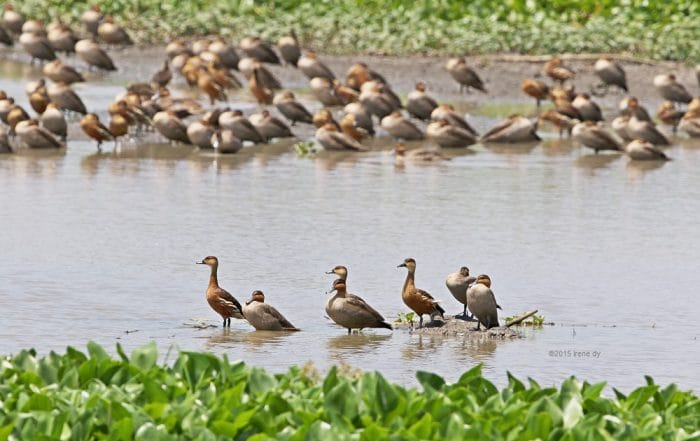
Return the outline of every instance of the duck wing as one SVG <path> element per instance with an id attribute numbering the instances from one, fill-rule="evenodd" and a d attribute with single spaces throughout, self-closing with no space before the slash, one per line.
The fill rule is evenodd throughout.
<path id="1" fill-rule="evenodd" d="M 263 311 L 265 314 L 270 316 L 280 323 L 283 329 L 290 330 L 299 330 L 290 322 L 275 308 L 267 303 L 262 303 Z"/>
<path id="2" fill-rule="evenodd" d="M 425 298 L 430 299 L 432 302 L 437 311 L 439 311 L 441 315 L 445 313 L 445 310 L 439 305 L 438 300 L 435 300 L 433 296 L 429 293 L 428 292 L 421 289 L 416 289 L 417 293 Z"/>
<path id="3" fill-rule="evenodd" d="M 356 295 L 348 293 L 345 298 L 346 300 L 346 306 L 360 313 L 367 313 L 371 314 L 374 318 L 380 322 L 384 322 L 385 320 L 383 316 L 360 297 Z"/>
<path id="4" fill-rule="evenodd" d="M 219 288 L 216 293 L 219 299 L 226 304 L 234 309 L 234 316 L 238 318 L 243 318 L 242 307 L 238 300 L 233 297 L 229 292 L 222 288 Z"/>

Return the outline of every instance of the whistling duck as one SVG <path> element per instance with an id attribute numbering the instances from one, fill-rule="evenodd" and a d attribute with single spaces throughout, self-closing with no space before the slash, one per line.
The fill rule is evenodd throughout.
<path id="1" fill-rule="evenodd" d="M 639 120 L 636 116 L 632 116 L 629 121 L 627 127 L 627 132 L 632 139 L 642 139 L 656 145 L 670 145 L 670 143 L 666 136 L 659 131 L 652 122 L 648 121 Z"/>
<path id="2" fill-rule="evenodd" d="M 637 139 L 629 143 L 624 148 L 624 152 L 633 160 L 669 160 L 669 159 L 664 152 L 657 148 L 651 143 L 645 140 Z"/>
<path id="3" fill-rule="evenodd" d="M 279 38 L 277 45 L 278 49 L 285 63 L 290 64 L 296 68 L 298 61 L 301 56 L 301 48 L 296 34 L 294 30 L 291 30 L 290 34 Z"/>
<path id="4" fill-rule="evenodd" d="M 411 140 L 420 140 L 425 138 L 425 134 L 411 121 L 403 116 L 399 111 L 395 111 L 381 119 L 381 127 L 389 133 L 393 137 L 398 139 L 410 141 Z"/>
<path id="5" fill-rule="evenodd" d="M 283 316 L 276 308 L 265 302 L 265 297 L 262 291 L 257 290 L 252 293 L 251 298 L 243 307 L 242 311 L 245 318 L 256 330 L 277 331 L 300 331 L 296 327 Z"/>
<path id="6" fill-rule="evenodd" d="M 454 317 L 458 318 L 469 319 L 472 317 L 466 313 L 468 305 L 466 294 L 468 288 L 476 281 L 476 277 L 470 276 L 470 272 L 468 267 L 464 266 L 459 270 L 449 274 L 446 279 L 446 286 L 456 300 L 464 305 L 463 313 Z"/>
<path id="7" fill-rule="evenodd" d="M 67 123 L 64 114 L 58 107 L 56 103 L 50 102 L 44 112 L 40 117 L 40 121 L 42 126 L 58 137 L 65 143 L 67 136 Z"/>
<path id="8" fill-rule="evenodd" d="M 456 58 L 449 59 L 446 63 L 445 68 L 455 81 L 459 83 L 459 89 L 460 93 L 465 88 L 468 92 L 471 87 L 485 93 L 487 92 L 481 79 L 478 75 L 472 68 L 468 66 L 464 57 Z"/>
<path id="9" fill-rule="evenodd" d="M 70 84 L 78 82 L 84 82 L 85 80 L 83 76 L 77 70 L 70 66 L 64 64 L 59 58 L 44 65 L 42 72 L 51 80 L 55 82 L 61 82 L 66 84 Z"/>
<path id="10" fill-rule="evenodd" d="M 261 135 L 269 141 L 274 138 L 279 138 L 294 137 L 294 135 L 286 124 L 280 119 L 270 114 L 269 110 L 264 110 L 258 114 L 254 114 L 249 117 L 249 120 Z"/>
<path id="11" fill-rule="evenodd" d="M 309 80 L 317 77 L 326 78 L 330 80 L 335 79 L 335 76 L 329 68 L 317 58 L 317 54 L 313 51 L 306 51 L 305 54 L 298 59 L 297 67 Z"/>
<path id="12" fill-rule="evenodd" d="M 240 41 L 239 48 L 249 57 L 258 59 L 259 61 L 274 64 L 280 64 L 280 61 L 278 57 L 269 45 L 257 37 L 245 37 Z"/>
<path id="13" fill-rule="evenodd" d="M 536 105 L 539 109 L 541 101 L 547 98 L 549 94 L 549 87 L 544 83 L 538 80 L 534 79 L 525 79 L 521 84 L 521 90 L 526 94 L 536 100 Z"/>
<path id="14" fill-rule="evenodd" d="M 416 288 L 415 283 L 415 279 L 416 261 L 412 258 L 406 258 L 403 263 L 396 267 L 406 267 L 408 271 L 402 290 L 402 298 L 405 304 L 419 316 L 419 327 L 423 327 L 423 314 L 429 314 L 432 320 L 434 315 L 440 315 L 444 320 L 444 310 L 432 296 L 428 292 Z"/>
<path id="15" fill-rule="evenodd" d="M 126 31 L 119 25 L 115 23 L 112 16 L 106 16 L 103 21 L 98 25 L 97 34 L 102 40 L 108 44 L 117 45 L 132 45 L 133 41 Z"/>
<path id="16" fill-rule="evenodd" d="M 80 120 L 80 126 L 84 133 L 88 135 L 91 138 L 97 141 L 97 146 L 99 150 L 103 141 L 112 140 L 114 139 L 113 134 L 100 121 L 98 116 L 93 113 L 88 113 Z"/>
<path id="17" fill-rule="evenodd" d="M 209 283 L 206 292 L 206 298 L 209 304 L 223 319 L 223 327 L 230 327 L 231 318 L 243 319 L 244 315 L 240 303 L 227 291 L 218 285 L 217 271 L 218 269 L 218 259 L 214 256 L 208 256 L 196 264 L 203 264 L 208 265 L 211 269 Z"/>
<path id="18" fill-rule="evenodd" d="M 339 132 L 337 126 L 331 123 L 328 123 L 317 129 L 315 135 L 316 140 L 327 150 L 346 150 L 365 151 L 370 150 L 364 146 L 354 139 L 343 133 Z"/>
<path id="19" fill-rule="evenodd" d="M 311 124 L 313 123 L 313 115 L 308 111 L 304 105 L 297 101 L 293 92 L 288 90 L 286 90 L 277 94 L 273 99 L 273 103 L 281 114 L 290 121 L 292 126 L 294 126 L 296 122 L 301 122 Z"/>
<path id="20" fill-rule="evenodd" d="M 77 42 L 75 46 L 75 50 L 78 56 L 91 67 L 95 67 L 109 71 L 116 71 L 117 69 L 109 56 L 96 42 L 91 39 L 84 39 Z"/>
<path id="21" fill-rule="evenodd" d="M 58 141 L 51 132 L 39 126 L 36 120 L 29 119 L 18 122 L 15 128 L 15 133 L 19 139 L 19 141 L 27 147 L 35 149 L 54 148 L 61 148 L 66 146 Z"/>
<path id="22" fill-rule="evenodd" d="M 497 303 L 491 287 L 491 281 L 488 275 L 479 275 L 473 285 L 467 289 L 467 302 L 471 311 L 478 321 L 477 330 L 479 330 L 482 324 L 488 329 L 499 326 L 497 309 L 501 309 Z"/>
<path id="23" fill-rule="evenodd" d="M 483 135 L 482 134 L 481 142 L 512 143 L 542 140 L 536 133 L 537 123 L 523 116 L 517 115 L 512 115 L 492 128 Z"/>
<path id="24" fill-rule="evenodd" d="M 594 68 L 594 72 L 601 80 L 607 89 L 610 85 L 616 86 L 626 92 L 628 91 L 626 76 L 624 69 L 619 64 L 607 57 L 602 57 L 596 61 Z"/>
<path id="25" fill-rule="evenodd" d="M 211 141 L 212 145 L 219 153 L 230 154 L 238 152 L 243 147 L 242 142 L 239 138 L 238 139 L 230 129 L 222 129 L 213 134 Z"/>
<path id="26" fill-rule="evenodd" d="M 434 98 L 433 98 L 426 93 L 426 86 L 425 82 L 421 81 L 415 84 L 415 89 L 408 94 L 405 108 L 411 116 L 421 120 L 430 120 L 432 111 L 439 106 L 438 105 Z"/>
<path id="27" fill-rule="evenodd" d="M 429 124 L 426 129 L 427 138 L 434 141 L 441 147 L 465 147 L 477 143 L 477 137 L 470 132 L 460 127 L 450 125 L 448 121 L 443 119 Z"/>
<path id="28" fill-rule="evenodd" d="M 382 315 L 373 308 L 360 297 L 347 292 L 346 281 L 342 279 L 338 279 L 333 282 L 331 293 L 336 293 L 328 299 L 325 309 L 329 317 L 337 324 L 348 329 L 348 335 L 354 329 L 375 328 L 382 328 L 393 329 L 391 325 L 385 321 Z"/>
<path id="29" fill-rule="evenodd" d="M 561 60 L 558 56 L 555 56 L 545 63 L 544 70 L 547 76 L 558 82 L 563 85 L 564 82 L 575 77 L 575 73 L 570 69 L 564 66 Z"/>
<path id="30" fill-rule="evenodd" d="M 404 143 L 397 143 L 394 149 L 395 157 L 395 165 L 399 167 L 405 166 L 406 160 L 415 163 L 432 163 L 444 161 L 449 159 L 441 154 L 441 152 L 435 149 L 429 148 L 421 148 L 406 150 Z"/>
<path id="31" fill-rule="evenodd" d="M 675 75 L 671 74 L 661 74 L 654 77 L 653 83 L 662 97 L 666 100 L 682 103 L 689 103 L 692 99 L 692 97 L 685 87 L 677 81 Z"/>
<path id="32" fill-rule="evenodd" d="M 622 151 L 622 144 L 611 134 L 606 130 L 595 123 L 591 121 L 587 121 L 576 124 L 573 128 L 572 133 L 573 137 L 580 143 L 585 146 L 594 149 L 596 154 L 601 150 L 607 150 Z"/>

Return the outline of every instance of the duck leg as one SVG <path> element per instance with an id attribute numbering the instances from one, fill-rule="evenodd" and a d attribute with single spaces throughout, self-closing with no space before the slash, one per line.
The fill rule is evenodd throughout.
<path id="1" fill-rule="evenodd" d="M 419 328 L 422 328 L 423 326 L 423 318 L 422 313 L 419 317 Z"/>
<path id="2" fill-rule="evenodd" d="M 351 335 L 352 330 L 350 329 L 352 328 L 348 328 L 348 335 Z"/>

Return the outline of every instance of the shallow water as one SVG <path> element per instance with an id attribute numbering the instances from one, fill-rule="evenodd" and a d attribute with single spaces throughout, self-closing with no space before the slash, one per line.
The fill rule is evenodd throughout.
<path id="1" fill-rule="evenodd" d="M 591 381 L 605 380 L 623 390 L 642 384 L 644 375 L 697 390 L 700 385 L 697 367 L 700 354 L 694 322 L 700 311 L 695 295 L 699 283 L 700 237 L 696 221 L 700 212 L 700 141 L 678 140 L 668 151 L 674 162 L 637 165 L 618 155 L 593 155 L 567 141 L 552 138 L 529 146 L 475 146 L 469 151 L 451 151 L 452 160 L 440 165 L 395 167 L 389 138 L 374 141 L 379 150 L 364 154 L 323 153 L 311 158 L 296 157 L 290 140 L 246 149 L 234 156 L 219 156 L 187 147 L 129 142 L 115 151 L 109 144 L 100 154 L 73 123 L 67 152 L 25 152 L 0 156 L 0 312 L 0 354 L 34 346 L 42 353 L 95 340 L 112 349 L 117 341 L 129 349 L 155 339 L 165 355 L 169 348 L 207 350 L 278 371 L 310 360 L 322 369 L 338 362 L 381 372 L 393 380 L 413 385 L 415 370 L 432 370 L 453 380 L 475 363 L 483 362 L 486 375 L 498 384 L 506 383 L 506 371 L 551 385 L 572 374 Z M 351 336 L 324 318 L 325 294 L 334 278 L 323 273 L 339 263 L 349 267 L 349 290 L 362 296 L 391 320 L 407 309 L 399 297 L 406 271 L 395 267 L 410 255 L 418 261 L 416 284 L 441 299 L 449 314 L 462 310 L 443 285 L 446 275 L 464 265 L 491 276 L 503 317 L 534 308 L 557 325 L 526 331 L 523 340 L 500 341 L 428 336 L 381 330 Z M 195 320 L 221 325 L 204 298 L 209 269 L 193 264 L 208 254 L 220 257 L 219 283 L 243 301 L 257 288 L 303 332 L 288 334 L 255 333 L 246 323 L 235 322 L 231 330 L 192 328 Z M 128 81 L 149 75 L 160 61 L 154 57 L 129 69 L 76 87 L 89 108 L 102 111 Z M 10 61 L 0 62 L 0 87 L 25 105 L 24 79 L 40 75 L 20 56 L 5 54 Z M 497 104 L 482 112 L 465 97 L 444 94 L 475 116 L 471 119 L 480 132 L 496 122 Z M 294 88 L 303 88 L 303 78 L 295 72 L 284 74 Z M 247 109 L 256 109 L 244 91 L 233 96 Z M 311 136 L 309 129 L 297 128 L 303 139 Z"/>

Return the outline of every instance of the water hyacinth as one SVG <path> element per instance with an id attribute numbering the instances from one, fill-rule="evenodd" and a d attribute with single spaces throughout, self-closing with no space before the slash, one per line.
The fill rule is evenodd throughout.
<path id="1" fill-rule="evenodd" d="M 700 61 L 700 46 L 694 44 L 700 37 L 700 2 L 685 0 L 673 2 L 650 2 L 642 0 L 550 0 L 546 1 L 516 0 L 503 1 L 487 0 L 470 1 L 450 0 L 409 2 L 405 0 L 350 0 L 310 2 L 306 0 L 234 0 L 223 2 L 208 0 L 142 0 L 138 1 L 106 0 L 99 3 L 104 12 L 112 14 L 130 30 L 140 43 L 162 43 L 176 36 L 193 36 L 219 33 L 237 40 L 248 35 L 257 35 L 273 41 L 295 28 L 306 46 L 323 48 L 324 53 L 341 54 L 372 53 L 403 55 L 420 53 L 443 54 L 477 54 L 503 52 L 530 54 L 544 54 L 566 52 L 623 52 L 647 58 Z M 60 17 L 72 23 L 79 23 L 80 14 L 93 2 L 86 0 L 25 0 L 15 5 L 26 15 L 47 21 Z"/>
<path id="2" fill-rule="evenodd" d="M 40 359 L 32 349 L 0 360 L 0 439 L 109 439 L 114 440 L 149 439 L 234 439 L 263 440 L 342 439 L 365 440 L 390 439 L 623 439 L 688 439 L 700 436 L 700 401 L 695 394 L 678 390 L 674 384 L 662 388 L 647 377 L 647 384 L 625 395 L 615 390 L 612 398 L 601 395 L 606 384 L 589 384 L 570 377 L 559 388 L 542 387 L 532 380 L 526 384 L 509 375 L 508 385 L 500 390 L 481 375 L 481 365 L 474 366 L 452 384 L 429 372 L 416 372 L 421 388 L 408 388 L 388 382 L 381 374 L 373 372 L 344 376 L 334 367 L 322 379 L 314 369 L 292 367 L 287 373 L 272 375 L 265 371 L 207 353 L 181 352 L 172 364 L 160 365 L 155 344 L 136 349 L 128 357 L 119 345 L 114 359 L 101 347 L 91 341 L 86 354 L 70 347 L 61 355 L 54 353 Z"/>

